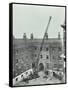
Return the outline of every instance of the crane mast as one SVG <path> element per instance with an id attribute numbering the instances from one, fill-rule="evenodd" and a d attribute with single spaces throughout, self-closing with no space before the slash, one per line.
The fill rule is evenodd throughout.
<path id="1" fill-rule="evenodd" d="M 34 73 L 35 72 L 39 73 L 38 72 L 38 67 L 39 57 L 42 50 L 45 38 L 47 34 L 48 28 L 50 24 L 51 19 L 52 17 L 50 15 L 49 19 L 45 32 L 43 37 L 41 45 L 39 51 L 37 59 L 35 63 Z"/>

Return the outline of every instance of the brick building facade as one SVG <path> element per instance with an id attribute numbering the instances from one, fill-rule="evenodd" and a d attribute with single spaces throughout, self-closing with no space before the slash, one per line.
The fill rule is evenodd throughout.
<path id="1" fill-rule="evenodd" d="M 25 33 L 22 39 L 18 39 L 14 38 L 13 41 L 13 78 L 19 75 L 25 71 L 31 69 L 32 67 L 32 63 L 36 61 L 37 59 L 37 58 L 39 51 L 42 40 L 43 39 L 35 39 L 33 38 L 33 34 L 31 34 L 31 38 L 29 40 L 26 36 L 26 35 Z M 63 59 L 60 58 L 60 56 L 62 53 L 63 52 L 62 49 L 63 45 L 62 47 L 62 42 L 60 37 L 59 34 L 57 38 L 48 38 L 44 40 L 44 43 L 43 48 L 41 52 L 39 57 L 38 68 L 39 71 L 43 70 L 44 71 L 47 69 L 55 70 L 59 69 L 63 69 L 63 65 L 64 65 Z"/>

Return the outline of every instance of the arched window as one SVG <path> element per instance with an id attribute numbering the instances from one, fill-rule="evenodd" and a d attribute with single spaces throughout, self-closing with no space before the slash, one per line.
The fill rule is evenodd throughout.
<path id="1" fill-rule="evenodd" d="M 18 81 L 18 78 L 16 78 L 16 81 Z"/>
<path id="2" fill-rule="evenodd" d="M 39 71 L 40 71 L 44 70 L 44 66 L 43 63 L 40 63 L 39 66 Z"/>
<path id="3" fill-rule="evenodd" d="M 28 73 L 29 72 L 26 72 L 26 76 Z"/>
<path id="4" fill-rule="evenodd" d="M 24 75 L 21 75 L 21 79 L 23 76 Z"/>

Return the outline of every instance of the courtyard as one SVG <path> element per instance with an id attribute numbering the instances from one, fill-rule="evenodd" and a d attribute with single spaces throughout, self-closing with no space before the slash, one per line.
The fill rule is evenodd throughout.
<path id="1" fill-rule="evenodd" d="M 57 78 L 56 78 L 52 75 L 48 76 L 50 77 L 45 77 L 45 75 L 43 71 L 42 71 L 38 73 L 39 77 L 31 80 L 29 80 L 25 82 L 23 80 L 16 84 L 15 86 L 22 86 L 33 85 L 37 85 L 50 84 L 58 84 L 65 83 L 65 75 L 64 75 L 62 80 L 60 80 Z"/>

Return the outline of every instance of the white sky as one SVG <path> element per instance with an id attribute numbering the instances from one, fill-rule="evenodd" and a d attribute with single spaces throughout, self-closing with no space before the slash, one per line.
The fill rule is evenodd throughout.
<path id="1" fill-rule="evenodd" d="M 49 19 L 49 16 L 52 16 L 52 21 L 51 19 L 50 25 L 48 29 L 48 34 L 49 38 L 54 38 L 58 37 L 58 32 L 60 32 L 62 38 L 63 34 L 63 30 L 60 25 L 64 23 L 65 19 L 65 8 L 63 7 L 59 7 L 45 6 L 40 6 L 28 5 L 14 4 L 13 7 L 13 33 L 14 37 L 18 38 L 22 38 L 23 37 L 23 33 L 26 33 L 28 38 L 30 38 L 30 34 L 33 33 L 35 38 L 43 38 L 44 33 Z"/>

